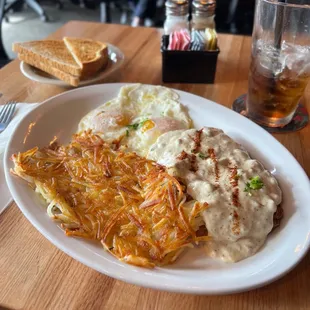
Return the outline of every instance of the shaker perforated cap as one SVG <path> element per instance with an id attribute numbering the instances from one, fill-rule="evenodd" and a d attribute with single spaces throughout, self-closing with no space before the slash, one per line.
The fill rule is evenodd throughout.
<path id="1" fill-rule="evenodd" d="M 210 16 L 215 14 L 216 2 L 216 0 L 193 0 L 192 5 L 193 9 L 193 13 L 197 15 L 210 15 Z"/>
<path id="2" fill-rule="evenodd" d="M 184 15 L 188 14 L 189 10 L 189 4 L 188 0 L 168 0 L 165 2 L 166 10 L 166 15 Z"/>

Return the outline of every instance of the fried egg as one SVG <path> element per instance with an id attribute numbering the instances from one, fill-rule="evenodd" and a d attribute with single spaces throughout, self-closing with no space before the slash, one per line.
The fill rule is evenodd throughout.
<path id="1" fill-rule="evenodd" d="M 78 132 L 91 129 L 95 133 L 102 137 L 106 142 L 120 141 L 121 148 L 128 151 L 133 151 L 142 156 L 147 155 L 151 145 L 155 143 L 161 134 L 171 131 L 191 128 L 192 122 L 185 107 L 179 101 L 179 95 L 175 92 L 165 87 L 148 85 L 143 85 L 136 84 L 122 87 L 117 97 L 87 114 L 79 123 Z"/>

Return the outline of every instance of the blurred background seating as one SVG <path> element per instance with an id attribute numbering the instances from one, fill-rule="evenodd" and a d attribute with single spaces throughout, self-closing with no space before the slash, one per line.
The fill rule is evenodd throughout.
<path id="1" fill-rule="evenodd" d="M 162 27 L 165 17 L 164 0 L 58 0 L 0 0 L 0 20 L 2 20 L 2 39 L 0 43 L 0 61 L 5 58 L 1 42 L 9 58 L 14 58 L 15 55 L 11 52 L 11 44 L 15 41 L 21 41 L 36 40 L 44 38 L 51 33 L 70 20 L 79 20 L 99 22 L 108 22 L 133 25 Z M 216 22 L 218 32 L 251 35 L 253 23 L 255 0 L 217 0 Z"/>

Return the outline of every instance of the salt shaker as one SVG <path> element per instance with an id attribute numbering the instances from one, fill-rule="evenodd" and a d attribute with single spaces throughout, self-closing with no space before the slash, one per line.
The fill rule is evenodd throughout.
<path id="1" fill-rule="evenodd" d="M 184 30 L 189 28 L 189 21 L 188 23 L 189 17 L 189 4 L 188 0 L 167 0 L 165 4 L 166 8 L 166 19 L 164 25 L 164 32 L 167 36 L 174 32 Z"/>

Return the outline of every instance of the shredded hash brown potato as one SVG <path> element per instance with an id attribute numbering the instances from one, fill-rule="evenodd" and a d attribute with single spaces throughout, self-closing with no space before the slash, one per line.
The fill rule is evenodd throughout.
<path id="1" fill-rule="evenodd" d="M 195 202 L 193 208 L 185 208 L 186 195 L 182 186 L 177 180 L 169 175 L 163 167 L 134 153 L 126 153 L 115 151 L 98 136 L 88 131 L 73 136 L 72 142 L 68 145 L 38 149 L 37 147 L 23 153 L 19 153 L 12 156 L 15 166 L 12 172 L 30 183 L 34 188 L 48 202 L 47 213 L 53 219 L 59 221 L 67 236 L 75 236 L 100 241 L 105 249 L 122 261 L 131 264 L 150 268 L 167 264 L 174 262 L 184 248 L 192 246 L 193 242 L 208 241 L 208 236 L 196 236 L 195 229 L 195 219 L 200 212 L 206 209 L 208 205 Z"/>

